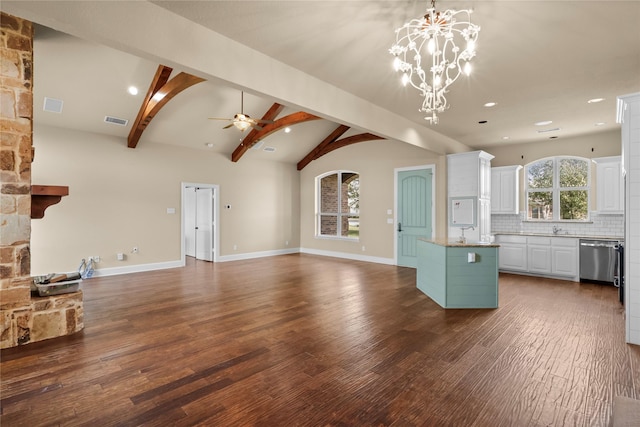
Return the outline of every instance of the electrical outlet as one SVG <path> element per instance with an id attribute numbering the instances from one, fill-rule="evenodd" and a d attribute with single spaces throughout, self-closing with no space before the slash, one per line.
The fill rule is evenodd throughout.
<path id="1" fill-rule="evenodd" d="M 126 258 L 125 257 L 123 253 L 117 253 L 117 260 L 122 261 Z"/>
<path id="2" fill-rule="evenodd" d="M 233 245 L 233 249 L 234 251 L 237 250 L 237 245 Z"/>
<path id="3" fill-rule="evenodd" d="M 132 253 L 137 254 L 138 252 L 138 247 L 133 247 L 132 252 Z"/>
<path id="4" fill-rule="evenodd" d="M 285 241 L 285 246 L 288 246 L 289 245 L 289 241 L 287 241 L 289 240 Z"/>

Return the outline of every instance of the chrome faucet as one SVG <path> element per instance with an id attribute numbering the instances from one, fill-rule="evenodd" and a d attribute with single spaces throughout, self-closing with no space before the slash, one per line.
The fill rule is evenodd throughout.
<path id="1" fill-rule="evenodd" d="M 472 226 L 468 226 L 470 227 L 461 227 L 461 236 L 459 239 L 459 243 L 466 243 L 466 239 L 464 234 L 465 230 L 469 230 L 469 229 L 473 230 L 476 229 Z"/>
<path id="2" fill-rule="evenodd" d="M 555 224 L 552 229 L 552 231 L 554 235 L 559 233 L 562 229 L 563 228 L 557 227 Z"/>

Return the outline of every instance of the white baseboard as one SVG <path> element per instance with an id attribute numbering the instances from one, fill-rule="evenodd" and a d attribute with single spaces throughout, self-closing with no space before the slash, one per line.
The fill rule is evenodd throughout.
<path id="1" fill-rule="evenodd" d="M 226 255 L 218 257 L 218 262 L 224 262 L 250 259 L 281 255 L 297 253 L 301 252 L 299 248 L 288 248 L 286 249 L 245 253 L 233 255 Z"/>
<path id="2" fill-rule="evenodd" d="M 374 263 L 390 265 L 395 265 L 395 260 L 391 258 L 386 258 L 369 256 L 347 253 L 338 252 L 303 248 L 301 248 L 300 251 L 302 253 L 340 258 Z"/>
<path id="3" fill-rule="evenodd" d="M 298 253 L 302 253 L 368 262 L 391 265 L 395 265 L 394 260 L 390 258 L 374 257 L 347 253 L 301 248 L 289 248 L 287 249 L 245 253 L 233 255 L 220 256 L 217 262 L 225 262 L 252 259 Z M 94 270 L 92 277 L 102 277 L 125 274 L 158 270 L 173 268 L 184 267 L 185 263 L 179 260 L 164 262 L 105 268 Z"/>
<path id="4" fill-rule="evenodd" d="M 154 263 L 133 265 L 120 267 L 113 267 L 94 270 L 92 277 L 101 277 L 125 274 L 158 270 L 181 267 L 185 265 L 182 261 L 179 260 L 173 261 Z"/>

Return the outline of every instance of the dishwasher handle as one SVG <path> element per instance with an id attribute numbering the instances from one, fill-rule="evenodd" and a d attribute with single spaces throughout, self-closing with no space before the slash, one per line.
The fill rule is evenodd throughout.
<path id="1" fill-rule="evenodd" d="M 617 245 L 618 244 L 594 243 L 585 243 L 581 242 L 579 246 L 592 247 L 607 248 L 611 248 L 615 249 Z"/>

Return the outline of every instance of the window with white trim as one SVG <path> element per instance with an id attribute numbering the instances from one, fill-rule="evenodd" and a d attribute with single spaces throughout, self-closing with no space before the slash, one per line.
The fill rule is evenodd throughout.
<path id="1" fill-rule="evenodd" d="M 337 171 L 318 176 L 316 180 L 317 207 L 316 212 L 316 237 L 332 237 L 350 239 L 359 239 L 359 174 L 351 171 Z"/>
<path id="2" fill-rule="evenodd" d="M 542 159 L 526 165 L 525 172 L 526 181 L 525 186 L 527 220 L 554 221 L 588 221 L 589 213 L 590 183 L 590 160 L 578 157 L 567 157 L 561 156 Z"/>

